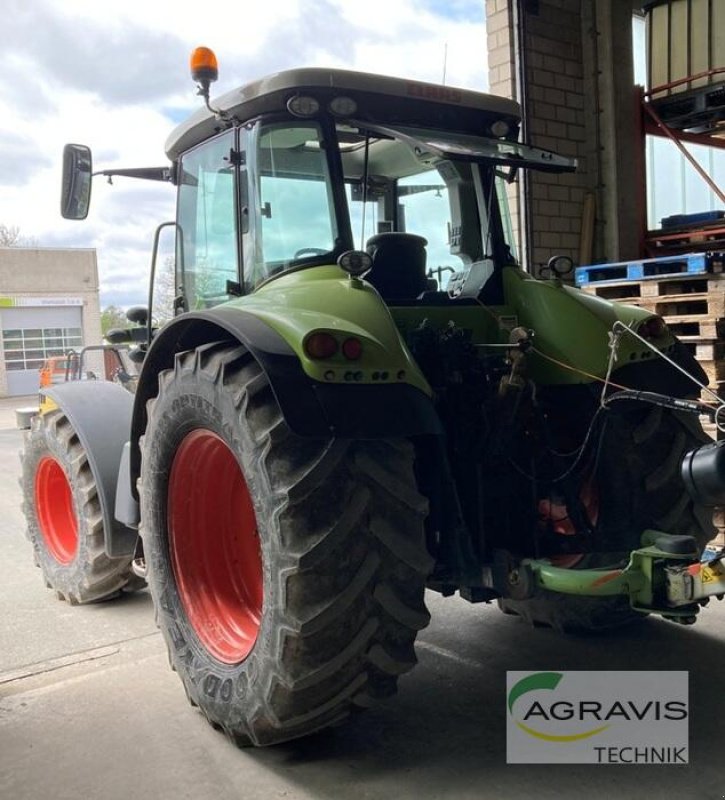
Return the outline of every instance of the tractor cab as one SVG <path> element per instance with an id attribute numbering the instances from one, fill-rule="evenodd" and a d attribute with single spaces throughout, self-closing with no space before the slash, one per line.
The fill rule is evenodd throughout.
<path id="1" fill-rule="evenodd" d="M 104 170 L 99 174 L 166 180 L 178 185 L 176 254 L 177 312 L 208 308 L 249 293 L 282 274 L 336 263 L 345 252 L 367 253 L 358 266 L 388 304 L 442 303 L 457 297 L 483 299 L 489 303 L 501 302 L 500 269 L 517 261 L 508 210 L 506 185 L 521 167 L 563 172 L 576 168 L 573 160 L 518 143 L 520 115 L 516 102 L 482 93 L 382 76 L 331 69 L 298 69 L 277 73 L 226 94 L 210 105 L 208 84 L 216 78 L 215 58 L 203 47 L 192 56 L 192 71 L 207 105 L 173 132 L 165 145 L 172 167 Z M 91 155 L 89 149 L 73 145 L 67 149 L 61 213 L 68 218 L 84 218 L 90 198 Z"/>
<path id="2" fill-rule="evenodd" d="M 189 310 L 248 293 L 285 272 L 336 263 L 350 249 L 370 255 L 369 269 L 364 276 L 388 303 L 412 303 L 443 291 L 447 296 L 477 297 L 492 278 L 489 294 L 497 295 L 494 274 L 516 258 L 506 199 L 506 185 L 520 166 L 559 171 L 574 169 L 575 162 L 516 142 L 519 120 L 517 104 L 501 98 L 380 76 L 336 70 L 309 69 L 283 72 L 230 93 L 178 128 L 167 141 L 167 153 L 178 166 L 179 277 Z"/>

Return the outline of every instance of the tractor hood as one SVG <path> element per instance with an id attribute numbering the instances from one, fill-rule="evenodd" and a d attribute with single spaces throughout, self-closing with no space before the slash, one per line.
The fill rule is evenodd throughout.
<path id="1" fill-rule="evenodd" d="M 584 383 L 596 378 L 604 378 L 609 360 L 609 334 L 615 322 L 619 321 L 637 330 L 643 322 L 656 316 L 645 309 L 611 302 L 566 285 L 558 279 L 546 280 L 536 279 L 519 269 L 509 267 L 504 269 L 504 279 L 506 302 L 515 309 L 519 324 L 534 331 L 534 345 L 537 351 L 532 358 L 533 378 L 546 384 Z M 620 339 L 614 370 L 637 363 L 647 363 L 658 358 L 654 352 L 633 337 L 625 335 Z M 661 335 L 651 340 L 653 347 L 669 353 L 676 343 L 675 337 L 665 328 Z"/>

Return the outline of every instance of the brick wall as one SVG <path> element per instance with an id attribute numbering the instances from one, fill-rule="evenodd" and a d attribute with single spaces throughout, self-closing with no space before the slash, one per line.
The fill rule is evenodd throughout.
<path id="1" fill-rule="evenodd" d="M 579 159 L 579 173 L 559 175 L 529 172 L 528 188 L 533 220 L 532 241 L 528 243 L 530 261 L 536 272 L 552 255 L 564 253 L 578 262 L 583 199 L 586 191 L 591 189 L 591 180 L 586 170 L 587 153 L 581 7 L 580 0 L 542 0 L 528 6 L 536 8 L 536 13 L 525 13 L 525 51 L 523 55 L 527 77 L 524 98 L 518 96 L 513 29 L 515 22 L 514 0 L 487 0 L 487 18 L 491 91 L 525 102 L 528 112 L 526 138 L 530 143 Z"/>
<path id="2" fill-rule="evenodd" d="M 486 21 L 489 71 L 489 89 L 491 93 L 511 98 L 519 102 L 516 83 L 513 29 L 513 11 L 508 0 L 486 0 Z M 522 228 L 519 205 L 519 182 L 507 186 L 512 225 L 517 237 L 517 250 L 520 255 L 523 248 Z"/>
<path id="3" fill-rule="evenodd" d="M 526 122 L 525 138 L 531 143 L 578 159 L 578 173 L 559 175 L 530 172 L 527 179 L 532 222 L 529 262 L 536 272 L 552 255 L 563 253 L 580 262 L 582 219 L 586 195 L 590 195 L 595 207 L 592 250 L 583 256 L 583 261 L 612 260 L 637 257 L 636 171 L 633 166 L 638 137 L 632 116 L 631 3 L 598 4 L 590 0 L 498 0 L 486 0 L 490 87 L 493 93 L 513 98 L 525 106 Z M 526 76 L 524 93 L 519 92 L 514 31 L 520 13 L 523 17 L 524 45 L 521 57 Z"/>

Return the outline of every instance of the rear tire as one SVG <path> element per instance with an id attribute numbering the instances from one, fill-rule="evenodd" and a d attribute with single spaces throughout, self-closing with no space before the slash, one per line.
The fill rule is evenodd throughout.
<path id="1" fill-rule="evenodd" d="M 23 510 L 27 521 L 27 536 L 33 546 L 35 561 L 42 571 L 47 586 L 55 591 L 57 597 L 73 605 L 92 602 L 115 596 L 134 578 L 130 571 L 131 557 L 109 558 L 105 550 L 103 520 L 95 481 L 85 450 L 63 410 L 54 410 L 34 417 L 21 455 L 22 467 Z"/>
<path id="2" fill-rule="evenodd" d="M 690 415 L 653 407 L 644 414 L 611 412 L 597 471 L 600 499 L 600 518 L 598 524 L 606 541 L 618 544 L 617 552 L 589 554 L 576 564 L 575 569 L 621 567 L 627 561 L 630 551 L 639 547 L 642 533 L 647 527 L 669 533 L 692 535 L 702 551 L 715 534 L 711 510 L 696 505 L 689 496 L 680 475 L 680 463 L 687 450 L 712 441 L 702 430 L 701 424 Z M 532 624 L 550 626 L 563 632 L 595 631 L 614 627 L 645 618 L 643 614 L 632 610 L 627 597 L 589 598 L 537 590 L 535 596 L 526 600 L 500 600 L 499 605 L 503 612 L 517 614 Z"/>
<path id="3" fill-rule="evenodd" d="M 266 745 L 302 736 L 336 723 L 395 692 L 398 676 L 415 666 L 414 639 L 430 619 L 423 600 L 424 580 L 433 563 L 425 550 L 423 524 L 427 505 L 415 487 L 412 446 L 406 441 L 362 442 L 298 438 L 287 428 L 265 375 L 244 347 L 216 342 L 176 356 L 175 368 L 160 374 L 158 397 L 149 404 L 149 423 L 142 444 L 141 497 L 142 532 L 151 592 L 172 665 L 180 675 L 190 701 L 239 745 Z M 228 511 L 219 500 L 228 496 Z"/>

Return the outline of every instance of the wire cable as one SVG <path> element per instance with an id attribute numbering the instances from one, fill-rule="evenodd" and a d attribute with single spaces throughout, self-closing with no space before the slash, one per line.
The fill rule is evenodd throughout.
<path id="1" fill-rule="evenodd" d="M 596 424 L 601 414 L 609 409 L 599 407 L 593 416 L 581 445 L 576 450 L 572 451 L 572 455 L 576 452 L 576 457 L 572 463 L 558 476 L 544 479 L 546 483 L 558 483 L 570 476 L 580 463 L 587 448 Z M 522 467 L 515 462 L 510 456 L 507 460 L 514 468 L 520 474 L 528 480 L 533 481 L 539 480 L 537 477 L 530 474 Z M 606 417 L 600 433 L 600 439 L 597 451 L 599 454 L 602 436 L 606 427 Z"/>
<path id="2" fill-rule="evenodd" d="M 530 348 L 534 353 L 564 369 L 602 383 L 606 383 L 606 379 L 566 363 L 549 355 L 533 345 Z M 613 382 L 610 379 L 609 384 L 619 389 L 628 389 L 629 387 Z"/>
<path id="3" fill-rule="evenodd" d="M 725 433 L 725 401 L 715 392 L 698 380 L 685 369 L 631 328 L 619 320 L 613 324 L 610 336 L 610 353 L 609 368 L 607 374 L 607 380 L 611 372 L 611 367 L 616 357 L 615 350 L 620 337 L 624 333 L 628 333 L 690 380 L 715 401 L 714 418 L 717 429 Z M 702 405 L 706 407 L 712 412 L 713 410 L 708 403 L 703 402 Z M 606 389 L 606 381 L 603 390 L 603 396 Z M 610 382 L 610 385 L 617 385 Z M 603 405 L 607 402 L 603 400 Z"/>

